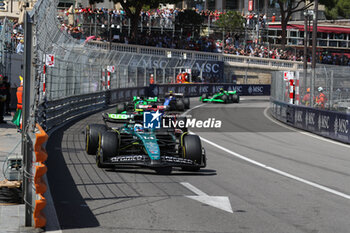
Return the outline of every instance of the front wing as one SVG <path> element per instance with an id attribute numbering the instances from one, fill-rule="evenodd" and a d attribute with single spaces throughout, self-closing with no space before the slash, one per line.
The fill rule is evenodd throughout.
<path id="1" fill-rule="evenodd" d="M 152 160 L 146 155 L 126 155 L 116 156 L 109 159 L 103 164 L 110 165 L 130 165 L 137 166 L 154 168 L 161 167 L 201 167 L 201 168 L 206 166 L 204 152 L 202 156 L 203 157 L 202 162 L 202 164 L 198 164 L 193 161 L 189 159 L 181 158 L 173 156 L 167 155 L 162 155 L 159 160 Z"/>

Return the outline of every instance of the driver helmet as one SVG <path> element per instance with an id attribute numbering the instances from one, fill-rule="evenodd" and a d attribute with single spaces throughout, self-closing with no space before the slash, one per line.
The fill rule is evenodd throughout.
<path id="1" fill-rule="evenodd" d="M 307 92 L 310 92 L 310 88 L 307 88 Z"/>
<path id="2" fill-rule="evenodd" d="M 224 91 L 224 89 L 222 88 L 220 88 L 220 92 L 223 93 Z"/>
<path id="3" fill-rule="evenodd" d="M 323 91 L 323 88 L 322 87 L 318 87 L 318 91 L 321 92 Z"/>
<path id="4" fill-rule="evenodd" d="M 169 96 L 173 97 L 173 91 L 169 91 Z"/>
<path id="5" fill-rule="evenodd" d="M 134 131 L 137 132 L 142 132 L 143 131 L 143 127 L 142 124 L 135 124 L 134 127 Z"/>

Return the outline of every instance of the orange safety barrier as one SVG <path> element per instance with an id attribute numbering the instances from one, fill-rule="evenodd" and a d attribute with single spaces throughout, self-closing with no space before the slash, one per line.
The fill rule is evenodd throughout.
<path id="1" fill-rule="evenodd" d="M 36 194 L 39 194 L 39 199 L 35 201 L 35 205 L 33 214 L 34 222 L 34 228 L 43 228 L 46 224 L 46 217 L 42 211 L 46 205 L 46 200 L 43 195 L 47 189 L 47 185 L 43 178 L 47 171 L 47 166 L 42 162 L 45 162 L 48 156 L 48 155 L 43 145 L 48 139 L 48 135 L 46 133 L 39 124 L 36 124 L 36 127 L 39 129 L 40 133 L 36 133 L 36 141 L 34 146 L 34 150 L 36 157 L 36 162 L 40 164 L 35 166 L 34 185 L 36 190 Z"/>
<path id="2" fill-rule="evenodd" d="M 46 201 L 45 197 L 40 194 L 39 195 L 40 199 L 35 201 L 35 205 L 33 214 L 34 220 L 34 226 L 37 228 L 41 228 L 45 226 L 46 224 L 46 217 L 42 212 L 46 205 Z"/>

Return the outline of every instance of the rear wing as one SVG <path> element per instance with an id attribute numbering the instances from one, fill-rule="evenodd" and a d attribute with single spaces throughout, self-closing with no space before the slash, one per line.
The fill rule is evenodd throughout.
<path id="1" fill-rule="evenodd" d="M 232 94 L 237 94 L 236 90 L 232 91 L 227 91 L 227 93 Z"/>
<path id="2" fill-rule="evenodd" d="M 150 111 L 165 110 L 169 107 L 165 105 L 148 105 L 140 104 L 136 106 L 136 111 L 148 111 L 148 110 Z"/>
<path id="3" fill-rule="evenodd" d="M 130 113 L 122 114 L 117 114 L 103 113 L 102 116 L 105 123 L 110 122 L 108 123 L 124 124 L 136 122 L 138 123 L 141 122 L 142 124 L 143 120 L 143 116 L 142 115 L 134 114 L 128 114 Z"/>
<path id="4" fill-rule="evenodd" d="M 184 97 L 184 94 L 182 93 L 173 93 L 172 92 L 173 96 L 178 97 Z M 165 97 L 169 97 L 170 95 L 169 91 L 168 93 L 165 93 Z"/>
<path id="5" fill-rule="evenodd" d="M 143 100 L 147 102 L 156 102 L 158 101 L 158 97 L 144 97 Z M 141 97 L 137 96 L 133 96 L 133 102 L 135 102 L 141 100 Z"/>

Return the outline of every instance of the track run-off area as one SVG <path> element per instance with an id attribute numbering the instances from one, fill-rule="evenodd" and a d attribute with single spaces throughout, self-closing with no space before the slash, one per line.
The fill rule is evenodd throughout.
<path id="1" fill-rule="evenodd" d="M 269 97 L 242 97 L 240 104 L 201 104 L 196 97 L 191 99 L 191 109 L 185 113 L 194 118 L 205 120 L 211 117 L 222 121 L 222 127 L 217 129 L 193 129 L 192 131 L 200 136 L 207 155 L 207 167 L 197 172 L 189 172 L 174 168 L 171 175 L 158 175 L 151 169 L 130 167 L 113 169 L 101 169 L 96 166 L 95 157 L 85 153 L 85 126 L 92 123 L 103 123 L 100 112 L 70 123 L 52 133 L 46 147 L 49 155 L 47 176 L 54 208 L 47 212 L 50 218 L 57 218 L 57 226 L 51 225 L 47 230 L 57 230 L 63 232 L 190 232 L 243 232 L 250 233 L 311 232 L 350 232 L 350 146 L 329 140 L 287 127 L 273 119 L 269 114 Z M 116 108 L 110 108 L 105 112 L 114 112 Z"/>

